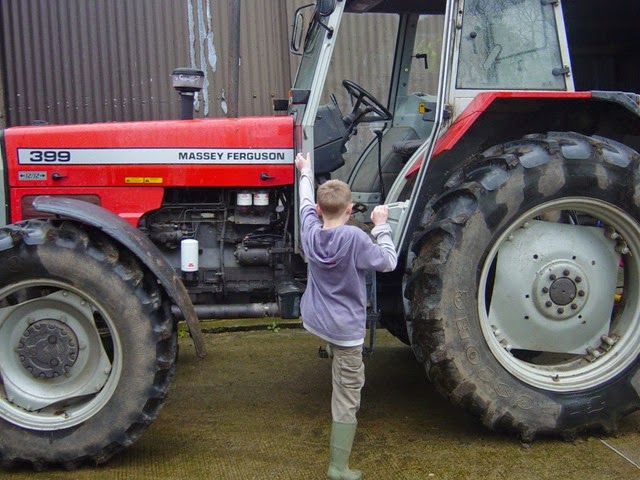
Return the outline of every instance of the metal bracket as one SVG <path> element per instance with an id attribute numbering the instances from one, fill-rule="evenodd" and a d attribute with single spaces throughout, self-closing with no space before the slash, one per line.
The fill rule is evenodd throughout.
<path id="1" fill-rule="evenodd" d="M 557 67 L 552 70 L 552 74 L 555 76 L 561 76 L 559 75 L 569 76 L 571 72 L 570 68 L 566 65 L 562 67 Z"/>

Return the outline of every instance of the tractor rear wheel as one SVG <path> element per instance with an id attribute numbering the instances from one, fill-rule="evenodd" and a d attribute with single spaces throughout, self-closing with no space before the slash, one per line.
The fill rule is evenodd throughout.
<path id="1" fill-rule="evenodd" d="M 0 462 L 1 466 L 28 465 L 38 470 L 55 465 L 74 468 L 84 463 L 103 463 L 121 449 L 131 444 L 157 415 L 174 376 L 177 347 L 177 338 L 168 303 L 164 302 L 156 281 L 131 256 L 100 233 L 66 222 L 32 220 L 0 229 L 0 326 Z"/>
<path id="2" fill-rule="evenodd" d="M 447 191 L 431 202 L 427 217 L 411 244 L 409 258 L 411 269 L 404 278 L 405 294 L 410 303 L 410 330 L 413 349 L 438 389 L 452 401 L 480 417 L 488 428 L 515 431 L 526 441 L 541 433 L 570 437 L 587 430 L 615 431 L 621 417 L 640 407 L 640 178 L 638 153 L 615 141 L 571 133 L 551 133 L 528 136 L 490 149 L 466 162 L 447 182 Z"/>

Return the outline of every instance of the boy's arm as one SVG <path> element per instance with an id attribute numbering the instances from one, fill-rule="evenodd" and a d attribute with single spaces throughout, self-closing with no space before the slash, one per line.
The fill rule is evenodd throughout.
<path id="1" fill-rule="evenodd" d="M 299 186 L 300 206 L 301 211 L 305 206 L 309 206 L 315 209 L 314 194 L 314 182 L 312 176 L 312 171 L 310 167 L 306 167 L 300 170 Z"/>
<path id="2" fill-rule="evenodd" d="M 389 272 L 394 270 L 397 265 L 397 254 L 391 235 L 392 230 L 388 223 L 377 224 L 372 230 L 371 234 L 375 239 L 378 246 L 382 248 L 387 254 L 387 263 L 382 272 Z"/>
<path id="3" fill-rule="evenodd" d="M 298 153 L 295 159 L 296 168 L 300 171 L 299 185 L 300 207 L 301 212 L 304 206 L 309 206 L 315 208 L 314 193 L 314 183 L 311 166 L 310 153 L 305 154 Z"/>
<path id="4" fill-rule="evenodd" d="M 307 153 L 306 157 L 300 153 L 296 156 L 295 163 L 297 168 L 300 172 L 299 183 L 298 189 L 299 193 L 300 229 L 301 235 L 301 246 L 302 250 L 306 250 L 306 243 L 308 234 L 313 228 L 313 226 L 321 223 L 316 212 L 314 197 L 314 185 L 313 172 L 311 165 L 310 154 Z"/>
<path id="5" fill-rule="evenodd" d="M 374 227 L 371 232 L 372 235 L 375 239 L 378 246 L 385 251 L 387 260 L 386 264 L 382 265 L 382 270 L 377 269 L 378 271 L 387 272 L 394 270 L 397 264 L 397 255 L 391 235 L 391 226 L 387 223 L 388 217 L 388 206 L 384 205 L 378 205 L 372 210 L 371 219 L 374 224 Z"/>

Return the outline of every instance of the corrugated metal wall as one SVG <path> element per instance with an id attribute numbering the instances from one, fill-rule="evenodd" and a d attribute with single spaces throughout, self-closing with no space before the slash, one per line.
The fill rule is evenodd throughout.
<path id="1" fill-rule="evenodd" d="M 174 109 L 175 97 L 172 93 L 167 65 L 179 65 L 188 59 L 187 43 L 172 40 L 188 35 L 184 14 L 166 14 L 178 4 L 169 0 L 138 0 L 134 2 L 123 0 L 88 1 L 84 0 L 3 0 L 1 4 L 7 95 L 7 117 L 11 125 L 29 124 L 36 120 L 58 123 L 135 120 L 149 118 L 167 118 Z"/>
<path id="2" fill-rule="evenodd" d="M 51 123 L 72 123 L 176 118 L 178 114 L 177 93 L 171 88 L 170 75 L 172 68 L 190 66 L 204 69 L 208 85 L 199 102 L 197 116 L 224 117 L 223 101 L 227 87 L 229 22 L 227 0 L 1 0 L 0 17 L 2 29 L 2 55 L 5 78 L 6 117 L 8 125 L 28 125 L 39 119 Z M 245 0 L 242 4 L 241 32 L 240 115 L 269 114 L 272 110 L 271 98 L 286 96 L 290 82 L 289 62 L 287 55 L 288 22 L 284 0 Z"/>
<path id="3" fill-rule="evenodd" d="M 206 87 L 197 104 L 197 117 L 220 117 L 226 115 L 224 106 L 230 87 L 227 80 L 230 29 L 228 0 L 0 0 L 0 55 L 4 76 L 6 125 L 28 125 L 39 119 L 51 123 L 77 123 L 178 118 L 178 96 L 171 86 L 170 72 L 176 67 L 196 67 L 205 71 Z M 289 56 L 288 43 L 291 22 L 296 8 L 310 2 L 306 0 L 241 0 L 241 57 L 238 112 L 241 116 L 272 114 L 272 98 L 286 98 L 298 64 L 297 57 Z M 335 93 L 344 105 L 347 101 L 341 82 L 346 78 L 355 80 L 385 103 L 398 19 L 390 15 L 349 15 L 341 28 L 337 47 L 341 52 L 332 65 L 325 91 Z M 435 93 L 435 85 L 428 84 L 420 90 Z M 434 28 L 433 34 L 436 39 L 441 35 L 441 28 Z M 304 16 L 309 20 L 312 9 L 307 9 Z M 430 69 L 437 72 L 437 65 L 433 64 Z"/>

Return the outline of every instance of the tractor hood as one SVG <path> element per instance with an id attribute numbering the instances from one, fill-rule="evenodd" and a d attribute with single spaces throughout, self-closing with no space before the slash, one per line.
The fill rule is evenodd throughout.
<path id="1" fill-rule="evenodd" d="M 46 188 L 49 194 L 80 198 L 118 213 L 135 226 L 143 213 L 160 206 L 165 189 L 175 187 L 229 187 L 264 188 L 294 184 L 293 120 L 288 116 L 227 119 L 183 120 L 23 127 L 13 127 L 5 130 L 6 162 L 11 193 L 11 215 L 14 221 L 23 218 L 33 199 Z M 87 192 L 98 198 L 86 198 Z"/>

